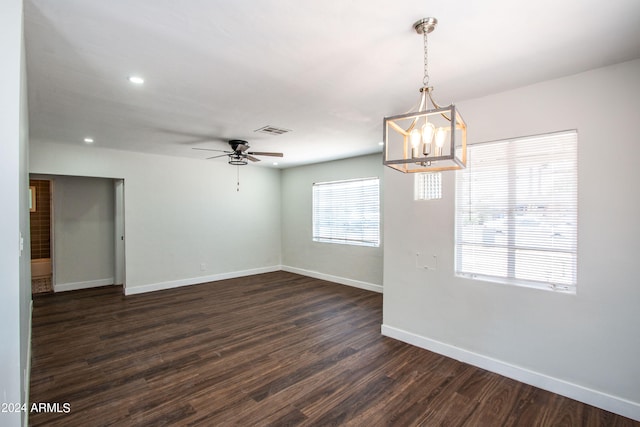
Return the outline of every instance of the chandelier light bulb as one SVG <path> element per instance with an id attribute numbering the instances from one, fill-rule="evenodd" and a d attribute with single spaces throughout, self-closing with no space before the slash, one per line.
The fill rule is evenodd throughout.
<path id="1" fill-rule="evenodd" d="M 437 129 L 435 137 L 435 141 L 436 145 L 438 148 L 442 148 L 446 139 L 447 131 L 445 128 L 441 127 Z"/>
<path id="2" fill-rule="evenodd" d="M 421 140 L 421 134 L 417 129 L 413 129 L 410 133 L 410 141 L 412 148 L 417 148 Z"/>
<path id="3" fill-rule="evenodd" d="M 422 127 L 422 140 L 424 144 L 431 144 L 435 132 L 435 128 L 434 124 L 427 121 Z"/>
<path id="4" fill-rule="evenodd" d="M 421 134 L 419 130 L 418 129 L 414 129 L 409 133 L 409 137 L 412 148 L 411 149 L 411 154 L 413 158 L 419 157 L 418 156 L 418 148 L 421 141 Z"/>
<path id="5" fill-rule="evenodd" d="M 426 156 L 430 154 L 431 150 L 431 145 L 435 129 L 434 125 L 425 119 L 425 123 L 422 127 L 422 132 L 421 130 L 423 145 L 423 155 Z"/>

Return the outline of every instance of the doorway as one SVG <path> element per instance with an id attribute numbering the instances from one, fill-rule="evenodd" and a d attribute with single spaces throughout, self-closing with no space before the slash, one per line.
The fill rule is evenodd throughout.
<path id="1" fill-rule="evenodd" d="M 120 179 L 74 176 L 42 175 L 32 175 L 30 180 L 31 206 L 31 250 L 32 294 L 38 294 L 112 285 L 126 286 L 124 226 L 124 180 Z"/>
<path id="2" fill-rule="evenodd" d="M 32 286 L 32 294 L 48 293 L 53 292 L 53 285 L 52 252 L 51 248 L 52 236 L 52 181 L 43 179 L 30 179 L 29 187 L 30 201 L 31 268 Z"/>

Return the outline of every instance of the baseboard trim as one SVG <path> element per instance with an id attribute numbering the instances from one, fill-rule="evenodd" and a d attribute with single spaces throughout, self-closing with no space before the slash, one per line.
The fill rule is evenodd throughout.
<path id="1" fill-rule="evenodd" d="M 366 282 L 331 275 L 314 271 L 307 270 L 289 266 L 281 266 L 283 271 L 294 273 L 306 276 L 341 284 L 358 288 L 380 293 L 383 293 L 383 289 L 382 285 L 378 285 Z"/>
<path id="2" fill-rule="evenodd" d="M 271 266 L 239 271 L 230 272 L 184 279 L 131 287 L 125 287 L 124 291 L 125 295 L 131 295 L 170 289 L 185 286 L 195 285 L 204 283 L 217 281 L 265 273 L 279 271 L 281 270 L 281 266 L 277 265 L 275 266 Z"/>
<path id="3" fill-rule="evenodd" d="M 382 335 L 449 357 L 530 385 L 618 414 L 635 420 L 640 421 L 640 404 L 621 398 L 604 393 L 520 367 L 495 359 L 422 336 L 397 328 L 383 324 L 381 328 Z"/>
<path id="4" fill-rule="evenodd" d="M 54 287 L 54 292 L 60 292 L 91 288 L 105 286 L 114 285 L 114 278 L 106 278 L 104 279 L 99 279 L 90 281 L 78 282 L 74 282 L 62 284 L 56 284 L 52 287 Z"/>

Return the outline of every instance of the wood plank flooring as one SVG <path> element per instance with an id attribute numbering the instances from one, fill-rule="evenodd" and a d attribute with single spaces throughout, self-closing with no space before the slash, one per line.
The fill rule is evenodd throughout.
<path id="1" fill-rule="evenodd" d="M 382 295 L 285 272 L 278 272 L 126 297 L 120 287 L 107 287 L 34 297 L 31 386 L 31 402 L 70 404 L 70 412 L 34 412 L 29 415 L 32 426 L 232 426 L 386 426 L 640 426 L 636 422 L 382 336 Z"/>

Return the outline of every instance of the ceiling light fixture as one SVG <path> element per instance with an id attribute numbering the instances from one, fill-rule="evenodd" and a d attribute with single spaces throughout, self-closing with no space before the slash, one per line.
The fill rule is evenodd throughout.
<path id="1" fill-rule="evenodd" d="M 233 154 L 229 154 L 228 157 L 229 157 L 228 164 L 239 166 L 246 165 L 248 164 L 248 160 L 247 157 L 242 154 L 235 153 Z"/>
<path id="2" fill-rule="evenodd" d="M 133 75 L 128 77 L 129 82 L 130 82 L 133 84 L 140 85 L 144 84 L 144 78 L 137 76 Z"/>
<path id="3" fill-rule="evenodd" d="M 90 137 L 86 137 L 82 140 L 86 143 L 89 144 L 94 143 L 94 139 Z"/>
<path id="4" fill-rule="evenodd" d="M 437 24 L 437 18 L 423 18 L 414 24 L 414 28 L 417 33 L 423 35 L 424 49 L 424 76 L 418 104 L 407 113 L 384 118 L 384 135 L 383 164 L 405 173 L 424 172 L 461 169 L 466 166 L 466 125 L 453 103 L 447 107 L 442 107 L 435 102 L 432 96 L 433 87 L 429 85 L 428 60 L 428 34 L 434 30 Z"/>

